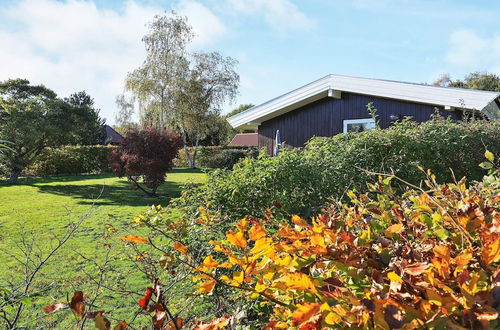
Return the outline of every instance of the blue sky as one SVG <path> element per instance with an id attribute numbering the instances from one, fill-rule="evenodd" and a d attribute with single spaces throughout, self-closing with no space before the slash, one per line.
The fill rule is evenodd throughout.
<path id="1" fill-rule="evenodd" d="M 235 105 L 226 105 L 225 111 L 241 103 L 260 103 L 330 73 L 425 83 L 429 83 L 446 71 L 453 78 L 461 78 L 470 71 L 487 71 L 500 73 L 500 1 L 434 0 L 204 0 L 132 0 L 128 1 L 90 0 L 2 0 L 0 6 L 0 80 L 17 77 L 26 77 L 37 83 L 44 83 L 63 96 L 79 90 L 87 90 L 96 100 L 108 122 L 113 123 L 115 110 L 114 97 L 122 91 L 125 74 L 139 65 L 145 56 L 140 38 L 146 32 L 144 24 L 155 15 L 172 8 L 187 16 L 198 35 L 193 45 L 195 50 L 218 51 L 239 61 L 237 69 L 241 77 L 240 95 Z"/>

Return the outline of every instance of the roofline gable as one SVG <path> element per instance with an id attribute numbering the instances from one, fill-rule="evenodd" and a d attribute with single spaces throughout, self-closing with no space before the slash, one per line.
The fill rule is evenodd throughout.
<path id="1" fill-rule="evenodd" d="M 483 111 L 492 119 L 500 119 L 500 109 L 497 102 L 493 102 L 500 97 L 500 93 L 495 92 L 436 86 L 387 80 L 364 78 L 330 74 L 324 77 L 235 115 L 227 119 L 232 127 L 257 126 L 262 122 L 298 108 L 328 96 L 337 98 L 343 92 L 367 95 L 412 102 L 441 106 L 448 109 L 457 108 Z"/>

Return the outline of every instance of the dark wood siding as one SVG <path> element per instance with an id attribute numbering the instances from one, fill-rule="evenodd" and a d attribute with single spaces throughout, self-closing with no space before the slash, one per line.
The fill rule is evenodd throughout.
<path id="1" fill-rule="evenodd" d="M 389 116 L 394 115 L 402 117 L 409 116 L 418 122 L 428 121 L 437 108 L 443 116 L 457 119 L 461 116 L 459 112 L 452 112 L 446 111 L 441 107 L 431 105 L 415 103 L 350 93 L 342 93 L 341 99 L 324 98 L 280 116 L 261 123 L 258 130 L 260 147 L 266 146 L 271 153 L 277 129 L 280 131 L 281 140 L 289 147 L 301 147 L 310 139 L 315 136 L 332 136 L 343 132 L 343 120 L 353 119 L 370 118 L 366 106 L 369 102 L 373 102 L 374 106 L 378 111 L 378 118 L 382 129 L 390 126 L 392 122 Z"/>

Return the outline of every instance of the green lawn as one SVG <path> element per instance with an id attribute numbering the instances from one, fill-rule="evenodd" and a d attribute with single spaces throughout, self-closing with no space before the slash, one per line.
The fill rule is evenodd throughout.
<path id="1" fill-rule="evenodd" d="M 34 299 L 34 305 L 28 313 L 36 313 L 46 303 L 56 299 L 66 299 L 66 295 L 77 289 L 86 291 L 94 286 L 92 277 L 99 274 L 98 266 L 102 261 L 107 250 L 103 245 L 110 242 L 113 247 L 111 254 L 115 260 L 108 265 L 111 270 L 108 281 L 118 281 L 132 291 L 136 291 L 138 296 L 132 296 L 124 293 L 121 306 L 115 302 L 111 304 L 116 318 L 127 318 L 126 311 L 148 284 L 146 277 L 135 270 L 130 270 L 126 260 L 126 250 L 120 240 L 106 238 L 106 224 L 117 228 L 117 234 L 137 233 L 140 229 L 135 228 L 131 221 L 134 216 L 143 212 L 152 205 L 166 205 L 170 199 L 180 195 L 182 185 L 189 182 L 200 183 L 206 179 L 206 175 L 198 169 L 174 169 L 167 177 L 167 181 L 159 190 L 160 198 L 146 197 L 140 190 L 130 190 L 130 183 L 111 174 L 80 176 L 57 177 L 21 180 L 19 184 L 14 186 L 0 184 L 0 248 L 2 259 L 0 263 L 0 279 L 19 279 L 21 275 L 19 264 L 11 255 L 20 256 L 18 247 L 23 237 L 34 237 L 35 246 L 42 254 L 55 244 L 54 237 L 64 232 L 69 222 L 73 222 L 92 208 L 90 216 L 85 220 L 77 234 L 51 261 L 43 271 L 40 283 L 41 287 L 50 283 L 50 290 L 42 296 Z M 96 305 L 107 305 L 107 300 L 101 295 L 102 301 Z M 59 319 L 54 316 L 54 322 Z"/>

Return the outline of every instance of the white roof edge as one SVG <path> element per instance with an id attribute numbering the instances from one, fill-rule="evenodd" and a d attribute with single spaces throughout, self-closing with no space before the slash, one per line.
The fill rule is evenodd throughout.
<path id="1" fill-rule="evenodd" d="M 293 111 L 293 105 L 331 89 L 358 94 L 368 95 L 447 107 L 465 108 L 481 111 L 492 103 L 495 99 L 499 97 L 500 93 L 487 91 L 444 87 L 412 83 L 378 79 L 364 78 L 330 74 L 296 89 L 242 112 L 227 119 L 232 127 L 238 127 L 251 122 L 259 122 L 260 118 L 271 115 L 281 109 L 288 107 Z"/>

